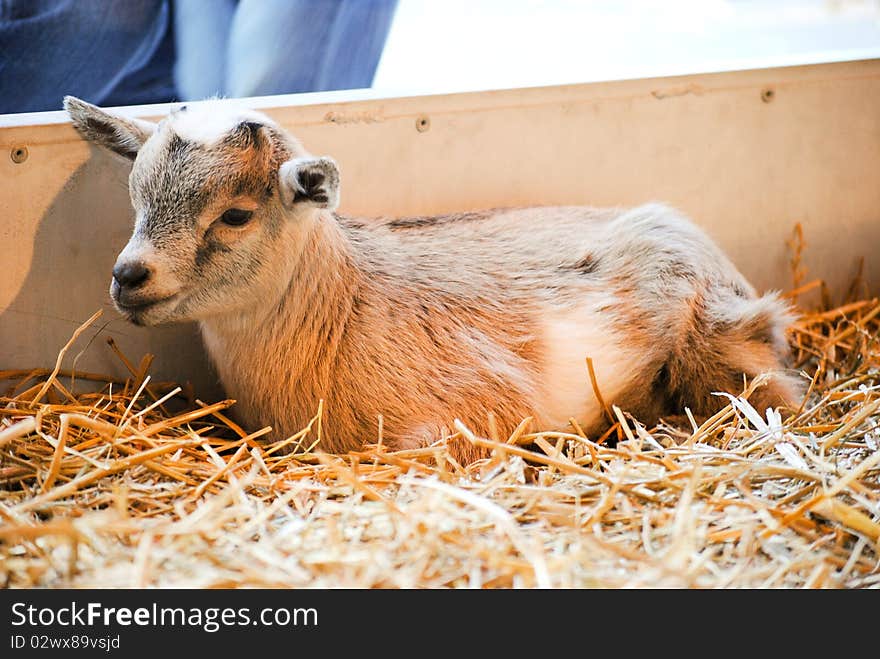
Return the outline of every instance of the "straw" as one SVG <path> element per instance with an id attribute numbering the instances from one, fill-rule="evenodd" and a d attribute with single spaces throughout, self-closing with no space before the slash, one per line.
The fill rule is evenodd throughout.
<path id="1" fill-rule="evenodd" d="M 684 418 L 683 426 L 663 422 L 652 428 L 602 396 L 590 361 L 583 380 L 613 424 L 602 436 L 588 436 L 576 417 L 567 428 L 542 428 L 525 418 L 508 437 L 487 409 L 489 438 L 455 419 L 455 434 L 427 447 L 397 451 L 388 445 L 387 414 L 376 437 L 363 437 L 363 448 L 341 456 L 321 453 L 323 401 L 307 427 L 274 445 L 263 442 L 271 429 L 241 427 L 233 400 L 188 403 L 175 383 L 155 383 L 148 372 L 151 357 L 134 362 L 118 346 L 95 342 L 88 350 L 107 350 L 124 360 L 127 380 L 77 372 L 77 390 L 90 380 L 93 391 L 69 391 L 58 378 L 72 375 L 66 356 L 98 314 L 87 320 L 61 350 L 54 367 L 0 371 L 0 498 L 0 584 L 10 587 L 700 587 L 878 588 L 880 578 L 880 300 L 847 298 L 830 307 L 824 283 L 807 283 L 801 258 L 792 295 L 802 307 L 789 335 L 794 360 L 811 389 L 800 410 L 765 412 L 747 402 L 759 379 L 719 400 L 719 412 L 708 419 Z M 452 439 L 484 449 L 489 457 L 461 466 L 447 450 Z M 823 300 L 809 309 L 805 300 L 821 293 Z"/>

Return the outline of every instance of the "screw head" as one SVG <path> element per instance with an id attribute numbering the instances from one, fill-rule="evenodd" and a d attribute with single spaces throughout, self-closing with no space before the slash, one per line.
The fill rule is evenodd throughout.
<path id="1" fill-rule="evenodd" d="M 428 116 L 421 116 L 416 119 L 416 128 L 418 132 L 425 132 L 429 130 L 430 126 L 430 120 Z"/>
<path id="2" fill-rule="evenodd" d="M 763 102 L 768 103 L 772 102 L 775 97 L 775 91 L 771 88 L 764 88 L 761 93 L 761 98 Z"/>
<path id="3" fill-rule="evenodd" d="M 17 164 L 21 164 L 27 160 L 29 154 L 28 150 L 26 146 L 17 146 L 13 147 L 10 153 L 10 157 L 13 162 Z"/>

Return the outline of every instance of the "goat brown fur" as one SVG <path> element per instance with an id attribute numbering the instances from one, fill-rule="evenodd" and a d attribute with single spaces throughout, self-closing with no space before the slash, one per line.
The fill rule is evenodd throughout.
<path id="1" fill-rule="evenodd" d="M 527 415 L 547 429 L 566 427 L 571 417 L 595 437 L 608 423 L 588 378 L 585 358 L 592 358 L 602 396 L 647 423 L 690 409 L 696 416 L 708 416 L 724 403 L 713 391 L 740 392 L 745 379 L 770 371 L 769 383 L 752 394 L 756 408 L 796 403 L 801 391 L 797 378 L 785 373 L 787 306 L 774 294 L 759 296 L 710 238 L 680 213 L 660 203 L 629 209 L 554 207 L 500 209 L 424 218 L 362 219 L 338 216 L 339 174 L 332 159 L 311 157 L 295 139 L 266 117 L 217 102 L 174 113 L 159 125 L 120 118 L 69 96 L 65 106 L 82 136 L 133 160 L 130 184 L 136 215 L 135 231 L 116 266 L 137 263 L 148 275 L 136 285 L 114 280 L 110 290 L 118 309 L 133 322 L 146 325 L 177 321 L 199 321 L 207 348 L 242 421 L 252 428 L 271 424 L 277 440 L 301 430 L 324 400 L 321 450 L 337 453 L 377 440 L 379 414 L 385 444 L 393 448 L 422 447 L 448 433 L 456 417 L 478 434 L 488 434 L 488 413 L 493 412 L 500 432 L 509 432 Z M 479 454 L 462 442 L 455 449 L 464 462 Z M 248 221 L 231 225 L 230 208 Z"/>

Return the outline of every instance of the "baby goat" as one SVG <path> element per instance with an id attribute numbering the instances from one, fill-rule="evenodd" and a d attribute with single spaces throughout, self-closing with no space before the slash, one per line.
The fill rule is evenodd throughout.
<path id="1" fill-rule="evenodd" d="M 744 377 L 775 373 L 751 398 L 757 409 L 795 403 L 801 388 L 795 378 L 781 373 L 788 309 L 775 295 L 760 296 L 705 234 L 673 209 L 655 203 L 628 210 L 561 207 L 502 209 L 429 217 L 373 220 L 338 216 L 339 174 L 332 158 L 310 156 L 297 140 L 264 115 L 215 102 L 177 111 L 158 124 L 118 117 L 69 96 L 64 105 L 82 136 L 134 161 L 129 183 L 136 216 L 134 233 L 116 262 L 110 292 L 118 311 L 138 325 L 197 320 L 226 392 L 237 400 L 238 417 L 252 429 L 271 423 L 277 440 L 302 429 L 325 400 L 321 450 L 339 453 L 376 440 L 378 415 L 382 414 L 385 445 L 398 449 L 423 446 L 438 439 L 457 417 L 475 432 L 486 435 L 489 410 L 505 434 L 530 415 L 542 429 L 566 428 L 572 416 L 593 436 L 608 424 L 591 384 L 584 358 L 592 357 L 600 395 L 650 424 L 663 414 L 681 414 L 685 406 L 705 417 L 723 404 L 712 391 L 740 392 Z M 461 460 L 472 460 L 479 452 L 461 443 L 456 450 Z"/>

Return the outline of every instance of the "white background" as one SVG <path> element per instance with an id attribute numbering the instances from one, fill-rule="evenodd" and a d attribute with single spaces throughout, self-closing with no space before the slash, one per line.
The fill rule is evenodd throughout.
<path id="1" fill-rule="evenodd" d="M 373 88 L 404 94 L 518 87 L 644 77 L 852 59 L 880 56 L 880 0 L 400 0 Z"/>

